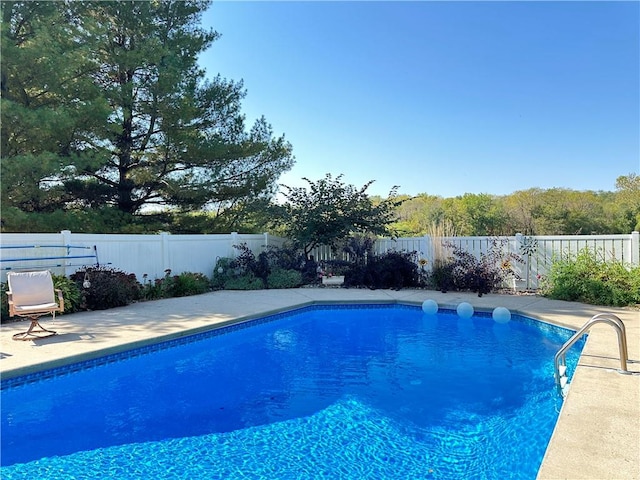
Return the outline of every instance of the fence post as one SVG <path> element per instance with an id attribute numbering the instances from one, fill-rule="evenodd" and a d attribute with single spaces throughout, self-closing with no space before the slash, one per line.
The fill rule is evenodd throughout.
<path id="1" fill-rule="evenodd" d="M 424 235 L 424 251 L 423 256 L 427 261 L 428 269 L 433 269 L 434 263 L 434 257 L 433 253 L 432 240 L 430 235 Z"/>
<path id="2" fill-rule="evenodd" d="M 229 251 L 231 252 L 229 256 L 231 258 L 236 258 L 237 254 L 237 250 L 233 247 L 238 244 L 238 232 L 231 232 L 230 236 L 230 240 Z"/>
<path id="3" fill-rule="evenodd" d="M 170 265 L 169 244 L 169 232 L 161 232 L 160 234 L 161 250 L 163 271 L 165 272 L 172 267 Z"/>
<path id="4" fill-rule="evenodd" d="M 264 239 L 264 243 L 263 248 L 266 250 L 269 245 L 269 234 L 266 232 L 263 233 Z"/>
<path id="5" fill-rule="evenodd" d="M 71 230 L 61 230 L 61 245 L 67 246 L 71 245 Z M 70 268 L 68 265 L 68 258 L 63 258 L 61 264 L 62 262 L 62 271 L 64 276 L 67 277 L 73 272 L 67 272 Z M 68 247 L 66 250 L 65 257 L 69 255 L 70 250 Z"/>
<path id="6" fill-rule="evenodd" d="M 634 230 L 631 234 L 631 264 L 634 266 L 640 266 L 640 232 Z"/>

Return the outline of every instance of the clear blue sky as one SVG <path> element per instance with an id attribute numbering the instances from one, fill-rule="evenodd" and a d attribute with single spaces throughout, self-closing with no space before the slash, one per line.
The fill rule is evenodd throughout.
<path id="1" fill-rule="evenodd" d="M 386 197 L 391 187 L 398 184 L 400 193 L 415 195 L 421 193 L 450 197 L 471 193 L 504 195 L 532 187 L 614 191 L 617 176 L 640 172 L 640 2 L 430 2 L 214 2 L 202 18 L 202 26 L 213 28 L 222 35 L 199 60 L 208 75 L 243 81 L 248 94 L 242 104 L 249 128 L 261 114 L 272 124 L 276 136 L 283 134 L 292 144 L 297 163 L 279 182 L 291 186 L 303 186 L 302 177 L 318 180 L 327 173 L 344 175 L 344 182 L 358 186 L 375 179 L 367 193 Z"/>

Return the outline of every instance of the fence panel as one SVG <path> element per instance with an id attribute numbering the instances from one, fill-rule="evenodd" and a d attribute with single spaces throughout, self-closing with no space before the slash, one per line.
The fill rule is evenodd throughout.
<path id="1" fill-rule="evenodd" d="M 1 236 L 0 260 L 2 264 L 0 271 L 0 281 L 6 282 L 6 272 L 10 270 L 48 268 L 57 274 L 69 275 L 82 266 L 96 264 L 93 258 L 82 258 L 85 253 L 82 249 L 96 249 L 99 263 L 136 275 L 139 280 L 161 278 L 168 268 L 175 274 L 189 271 L 211 276 L 218 257 L 236 257 L 238 250 L 234 247 L 244 243 L 257 255 L 268 246 L 281 247 L 287 240 L 265 234 L 173 235 L 75 234 L 67 231 L 55 234 L 26 234 L 8 233 Z M 427 270 L 433 264 L 437 251 L 443 242 L 453 244 L 477 257 L 487 252 L 497 240 L 504 252 L 519 255 L 524 262 L 512 264 L 520 279 L 509 285 L 517 289 L 535 289 L 539 287 L 539 280 L 548 273 L 554 259 L 572 257 L 587 247 L 604 261 L 616 260 L 632 266 L 640 265 L 640 233 L 633 232 L 629 235 L 611 235 L 525 236 L 518 234 L 512 237 L 452 237 L 432 238 L 428 236 L 393 239 L 381 238 L 375 243 L 374 252 L 380 254 L 391 250 L 417 253 L 417 259 L 427 259 Z M 338 258 L 348 260 L 348 255 L 339 252 L 335 254 L 325 245 L 313 250 L 312 254 L 317 261 L 324 261 Z"/>
<path id="2" fill-rule="evenodd" d="M 1 281 L 5 283 L 7 271 L 25 269 L 48 269 L 58 275 L 64 275 L 66 271 L 65 267 L 70 264 L 82 263 L 80 259 L 66 259 L 68 250 L 62 233 L 32 234 L 21 234 L 7 233 L 0 236 L 2 249 L 0 261 L 2 265 Z"/>
<path id="3" fill-rule="evenodd" d="M 281 246 L 286 239 L 261 234 L 181 235 L 159 234 L 146 235 L 142 234 L 77 234 L 65 231 L 57 234 L 3 234 L 1 238 L 0 261 L 2 265 L 0 272 L 0 281 L 5 282 L 7 270 L 49 268 L 54 274 L 69 275 L 86 265 L 95 265 L 96 261 L 64 260 L 62 254 L 68 245 L 76 245 L 96 249 L 99 263 L 135 275 L 140 282 L 163 277 L 169 268 L 174 275 L 185 272 L 198 272 L 211 277 L 217 259 L 223 257 L 235 257 L 239 251 L 234 246 L 245 243 L 256 255 L 263 251 L 266 245 Z M 19 259 L 35 257 L 61 257 L 57 260 L 27 261 L 13 261 Z M 25 247 L 34 246 L 56 245 L 56 249 L 40 247 L 28 249 L 22 248 L 10 248 L 17 246 Z"/>
<path id="4" fill-rule="evenodd" d="M 616 260 L 630 266 L 640 265 L 640 240 L 638 231 L 628 235 L 609 235 L 587 236 L 580 235 L 550 236 L 536 236 L 528 237 L 518 234 L 514 236 L 502 237 L 443 237 L 439 238 L 421 237 L 392 239 L 384 238 L 378 240 L 374 248 L 376 254 L 384 253 L 390 250 L 413 252 L 418 252 L 418 257 L 427 260 L 427 271 L 433 263 L 438 249 L 444 257 L 451 256 L 451 249 L 441 246 L 449 244 L 471 253 L 477 258 L 487 253 L 495 242 L 504 254 L 514 254 L 521 258 L 522 262 L 510 262 L 516 276 L 510 284 L 504 286 L 520 290 L 534 290 L 538 288 L 541 279 L 548 274 L 554 259 L 573 257 L 584 248 L 588 248 L 601 259 L 607 261 Z M 315 258 L 325 260 L 333 258 L 329 248 L 316 249 L 320 254 Z"/>

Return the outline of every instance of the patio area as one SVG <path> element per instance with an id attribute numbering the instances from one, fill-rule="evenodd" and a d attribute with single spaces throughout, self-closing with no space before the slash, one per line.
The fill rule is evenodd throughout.
<path id="1" fill-rule="evenodd" d="M 500 306 L 521 314 L 576 330 L 595 314 L 607 312 L 614 313 L 625 323 L 627 331 L 630 375 L 623 375 L 617 372 L 620 367 L 617 337 L 615 331 L 607 325 L 596 325 L 591 330 L 539 474 L 538 479 L 640 479 L 640 311 L 550 300 L 532 295 L 477 295 L 454 292 L 445 294 L 422 290 L 374 290 L 331 288 L 302 288 L 282 290 L 247 291 L 220 291 L 197 296 L 145 302 L 114 309 L 58 316 L 54 324 L 44 319 L 44 326 L 57 331 L 60 335 L 36 341 L 12 341 L 12 335 L 25 329 L 27 322 L 8 323 L 0 328 L 0 374 L 3 380 L 199 332 L 236 322 L 318 303 L 404 303 L 420 305 L 425 299 L 433 299 L 442 307 L 455 309 L 460 302 L 469 302 L 477 310 L 489 311 Z"/>

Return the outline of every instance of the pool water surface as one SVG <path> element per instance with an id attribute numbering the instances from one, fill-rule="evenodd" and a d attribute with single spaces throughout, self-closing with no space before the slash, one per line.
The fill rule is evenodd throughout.
<path id="1" fill-rule="evenodd" d="M 535 479 L 562 403 L 554 384 L 553 357 L 573 332 L 516 315 L 506 325 L 495 322 L 489 313 L 479 313 L 466 320 L 450 310 L 427 316 L 420 307 L 401 305 L 348 305 L 340 306 L 314 306 L 73 366 L 2 382 L 1 478 L 28 478 L 250 478 L 254 479 L 333 478 Z M 567 356 L 568 371 L 573 372 L 583 343 L 578 344 Z"/>

